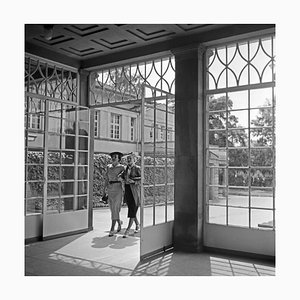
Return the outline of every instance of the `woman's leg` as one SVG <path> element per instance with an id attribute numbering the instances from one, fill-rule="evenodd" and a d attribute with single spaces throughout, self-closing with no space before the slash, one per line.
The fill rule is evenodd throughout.
<path id="1" fill-rule="evenodd" d="M 138 221 L 137 217 L 135 217 L 134 220 L 136 227 L 136 228 L 140 226 L 139 222 Z"/>
<path id="2" fill-rule="evenodd" d="M 110 231 L 109 236 L 112 236 L 113 235 L 116 222 L 116 220 L 112 220 L 111 228 Z"/>
<path id="3" fill-rule="evenodd" d="M 129 218 L 128 226 L 127 227 L 125 231 L 123 236 L 124 238 L 128 236 L 129 234 L 129 232 L 133 223 L 134 219 L 135 218 Z"/>
<path id="4" fill-rule="evenodd" d="M 128 225 L 126 230 L 130 230 L 134 220 L 135 219 L 131 218 L 130 217 Z"/>
<path id="5" fill-rule="evenodd" d="M 119 219 L 117 221 L 118 223 L 118 227 L 117 232 L 121 231 L 121 225 L 124 223 Z"/>

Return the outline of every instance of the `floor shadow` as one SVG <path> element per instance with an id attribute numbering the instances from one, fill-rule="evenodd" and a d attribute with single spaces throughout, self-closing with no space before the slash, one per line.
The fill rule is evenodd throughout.
<path id="1" fill-rule="evenodd" d="M 133 247 L 131 246 L 139 245 L 140 240 L 139 237 L 134 236 L 130 236 L 124 239 L 122 234 L 117 234 L 112 237 L 107 236 L 101 237 L 97 237 L 93 238 L 91 247 L 96 248 L 104 248 L 108 247 L 114 249 L 122 249 L 128 247 Z"/>
<path id="2" fill-rule="evenodd" d="M 28 265 L 25 271 L 25 276 L 128 276 L 132 273 L 131 269 L 91 260 L 63 254 L 53 253 L 46 259 L 37 259 L 33 260 L 31 257 L 26 257 L 27 263 Z"/>
<path id="3" fill-rule="evenodd" d="M 130 276 L 275 276 L 275 266 L 268 262 L 256 260 L 247 259 L 218 255 L 212 255 L 208 253 L 185 253 L 170 251 L 149 258 L 143 261 L 139 262 Z"/>

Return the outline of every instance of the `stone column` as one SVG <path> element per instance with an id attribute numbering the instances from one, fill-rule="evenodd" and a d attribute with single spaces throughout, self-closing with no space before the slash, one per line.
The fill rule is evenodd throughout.
<path id="1" fill-rule="evenodd" d="M 204 132 L 204 120 L 205 112 L 204 107 L 203 84 L 203 57 L 204 49 L 199 47 L 199 45 L 189 45 L 191 46 L 173 50 L 175 57 L 176 69 L 175 122 L 176 133 L 175 146 L 175 200 L 174 208 L 175 212 L 174 225 L 174 249 L 192 252 L 201 252 L 203 248 L 204 197 L 204 143 L 205 139 Z"/>
<path id="2" fill-rule="evenodd" d="M 90 138 L 89 151 L 89 192 L 88 190 L 89 197 L 89 201 L 88 205 L 89 209 L 88 214 L 88 226 L 89 230 L 93 230 L 93 174 L 94 168 L 93 170 L 94 162 L 94 110 L 90 108 L 90 130 L 89 134 Z M 89 104 L 89 100 L 88 102 L 89 96 L 89 72 L 84 70 L 79 70 L 80 77 L 79 100 L 80 105 L 84 106 L 88 106 Z"/>

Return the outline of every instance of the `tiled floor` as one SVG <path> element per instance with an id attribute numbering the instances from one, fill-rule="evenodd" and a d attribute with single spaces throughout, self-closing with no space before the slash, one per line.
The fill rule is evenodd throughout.
<path id="1" fill-rule="evenodd" d="M 140 239 L 138 235 L 132 236 L 126 239 L 121 238 L 124 229 L 118 234 L 113 237 L 107 237 L 108 232 L 106 230 L 109 225 L 109 220 L 107 217 L 107 212 L 99 209 L 94 211 L 94 230 L 87 233 L 30 244 L 25 246 L 25 275 L 32 276 L 41 276 L 45 275 L 50 276 L 275 276 L 275 268 L 274 263 L 270 262 L 248 259 L 224 256 L 206 253 L 194 254 L 190 253 L 170 252 L 152 258 L 142 262 L 139 261 L 139 245 Z M 125 210 L 122 214 L 123 220 L 126 220 Z M 126 224 L 122 225 L 125 229 Z"/>

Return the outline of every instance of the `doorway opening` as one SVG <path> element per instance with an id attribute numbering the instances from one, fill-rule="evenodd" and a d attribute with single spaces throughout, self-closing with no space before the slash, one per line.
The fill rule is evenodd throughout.
<path id="1" fill-rule="evenodd" d="M 175 133 L 175 100 L 174 95 L 157 88 L 147 85 L 143 85 L 142 99 L 129 101 L 102 104 L 94 107 L 95 124 L 94 159 L 94 197 L 93 202 L 94 230 L 98 230 L 107 244 L 107 239 L 112 239 L 109 247 L 122 248 L 130 248 L 130 252 L 138 253 L 137 256 L 142 259 L 156 252 L 167 249 L 172 246 L 172 237 L 174 214 L 174 203 Z M 113 237 L 108 237 L 110 222 L 110 211 L 107 203 L 103 198 L 104 175 L 106 171 L 106 167 L 111 161 L 109 153 L 117 150 L 125 155 L 120 162 L 126 166 L 126 154 L 134 152 L 136 159 L 136 163 L 141 169 L 141 205 L 137 215 L 141 225 L 141 231 L 137 233 L 131 232 L 125 242 L 122 238 L 128 222 L 126 204 L 122 205 L 120 216 L 123 222 L 122 230 Z"/>

